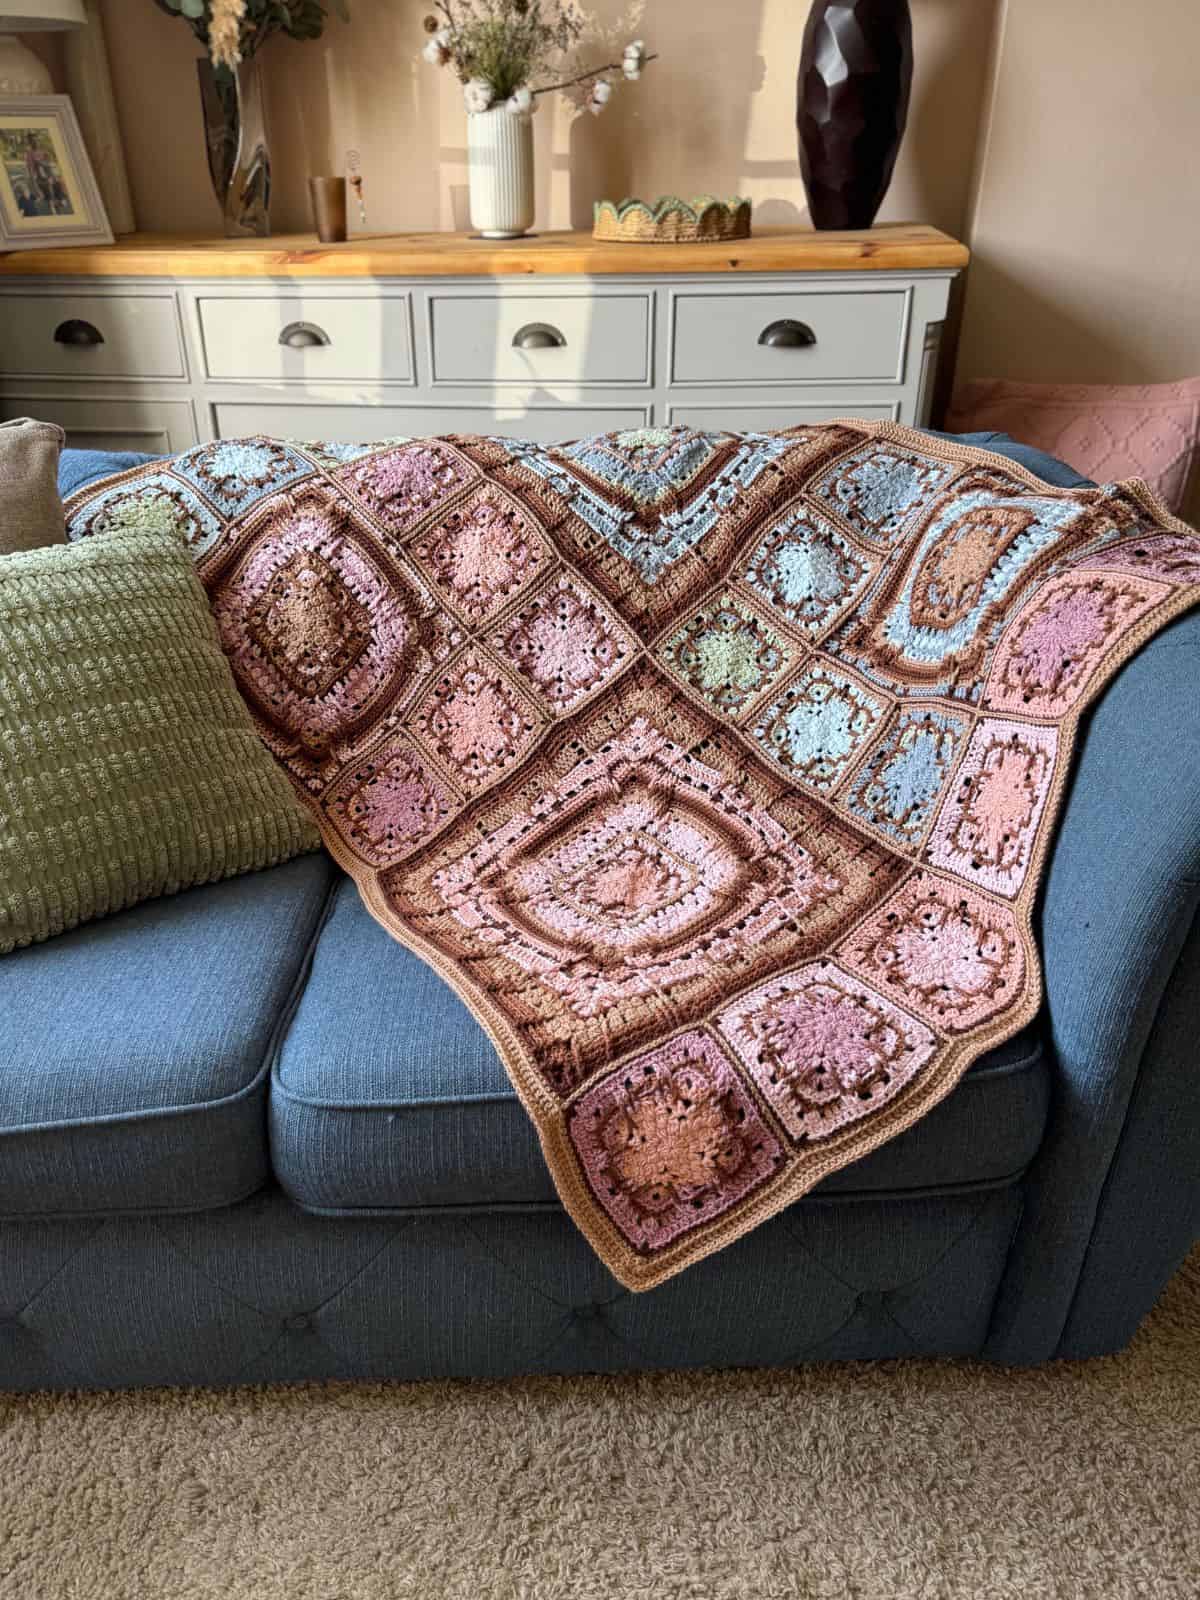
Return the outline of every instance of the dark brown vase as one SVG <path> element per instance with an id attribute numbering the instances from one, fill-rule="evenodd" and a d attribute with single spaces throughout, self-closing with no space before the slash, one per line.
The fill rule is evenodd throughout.
<path id="1" fill-rule="evenodd" d="M 825 230 L 867 228 L 873 223 L 889 186 L 907 119 L 913 66 L 911 17 L 907 0 L 814 0 L 804 34 L 797 86 L 797 121 L 800 165 L 814 227 Z"/>

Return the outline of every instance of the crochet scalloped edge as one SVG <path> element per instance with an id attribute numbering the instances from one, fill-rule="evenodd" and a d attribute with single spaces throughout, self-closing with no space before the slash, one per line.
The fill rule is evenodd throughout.
<path id="1" fill-rule="evenodd" d="M 619 202 L 601 200 L 594 203 L 594 235 L 601 238 L 647 241 L 657 238 L 676 243 L 680 238 L 723 239 L 748 237 L 750 230 L 751 200 L 740 196 L 725 198 L 705 194 L 688 201 L 673 195 L 662 196 L 652 203 L 635 197 L 627 197 Z"/>

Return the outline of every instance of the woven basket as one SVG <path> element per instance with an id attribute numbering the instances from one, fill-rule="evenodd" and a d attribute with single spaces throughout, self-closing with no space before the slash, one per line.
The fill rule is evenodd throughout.
<path id="1" fill-rule="evenodd" d="M 593 235 L 596 239 L 614 242 L 648 242 L 679 243 L 735 240 L 750 237 L 751 201 L 740 197 L 725 200 L 706 195 L 687 202 L 673 196 L 663 196 L 652 204 L 638 199 L 627 199 L 618 203 L 606 200 L 595 203 Z"/>

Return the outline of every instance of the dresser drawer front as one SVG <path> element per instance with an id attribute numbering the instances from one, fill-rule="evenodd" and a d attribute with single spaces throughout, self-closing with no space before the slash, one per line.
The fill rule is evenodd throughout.
<path id="1" fill-rule="evenodd" d="M 141 293 L 115 296 L 67 295 L 6 295 L 0 298 L 0 374 L 7 376 L 39 376 L 76 379 L 113 378 L 185 378 L 186 364 L 174 295 Z"/>
<path id="2" fill-rule="evenodd" d="M 413 371 L 410 297 L 406 294 L 343 297 L 299 295 L 253 297 L 241 296 L 202 296 L 196 301 L 208 377 L 219 380 L 325 382 L 413 383 Z"/>
<path id="3" fill-rule="evenodd" d="M 909 317 L 910 292 L 899 289 L 871 291 L 722 294 L 680 292 L 674 297 L 672 337 L 672 380 L 677 383 L 711 384 L 717 382 L 797 385 L 810 382 L 902 382 Z"/>
<path id="4" fill-rule="evenodd" d="M 677 404 L 669 407 L 669 419 L 672 424 L 713 431 L 767 431 L 821 423 L 844 417 L 866 420 L 897 420 L 899 407 L 893 403 L 863 405 L 852 401 L 811 404 L 800 402 L 790 404 L 782 400 L 769 405 L 753 404 L 739 405 L 737 401 L 722 403 Z"/>
<path id="5" fill-rule="evenodd" d="M 596 293 L 590 296 L 482 296 L 434 294 L 429 299 L 433 381 L 440 384 L 548 383 L 575 387 L 597 384 L 644 385 L 650 381 L 650 298 L 646 295 Z"/>
<path id="6" fill-rule="evenodd" d="M 297 439 L 358 442 L 395 436 L 415 437 L 456 432 L 489 434 L 553 443 L 601 432 L 643 427 L 648 419 L 645 407 L 500 406 L 342 405 L 223 402 L 213 408 L 219 436 L 225 438 L 254 434 Z"/>
<path id="7" fill-rule="evenodd" d="M 198 442 L 191 401 L 149 398 L 80 400 L 6 395 L 0 399 L 0 421 L 26 416 L 57 424 L 64 429 L 68 448 L 113 451 L 126 450 L 165 455 L 181 452 Z"/>

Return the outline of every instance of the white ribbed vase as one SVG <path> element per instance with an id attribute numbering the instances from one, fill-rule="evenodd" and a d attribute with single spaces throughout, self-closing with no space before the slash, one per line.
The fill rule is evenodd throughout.
<path id="1" fill-rule="evenodd" d="M 480 113 L 468 113 L 468 160 L 470 221 L 474 230 L 486 238 L 516 238 L 526 233 L 534 221 L 534 177 L 532 116 L 514 113 L 502 106 Z"/>

